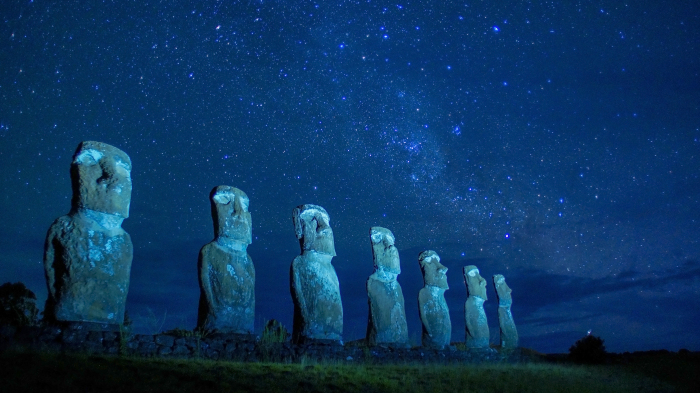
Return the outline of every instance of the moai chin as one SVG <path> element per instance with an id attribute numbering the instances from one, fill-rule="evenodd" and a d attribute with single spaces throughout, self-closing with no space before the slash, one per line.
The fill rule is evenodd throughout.
<path id="1" fill-rule="evenodd" d="M 500 342 L 502 348 L 517 348 L 519 343 L 519 339 L 516 327 L 511 313 L 512 297 L 512 291 L 507 284 L 503 275 L 493 275 L 493 280 L 497 295 L 498 301 L 498 311 L 500 334 Z"/>
<path id="2" fill-rule="evenodd" d="M 419 292 L 418 300 L 420 317 L 422 322 L 422 346 L 435 349 L 443 349 L 450 344 L 451 334 L 451 322 L 448 307 L 444 295 L 446 290 L 449 289 L 446 276 L 447 268 L 440 263 L 440 258 L 435 251 L 429 250 L 419 254 L 419 262 L 424 280 L 424 286 Z"/>
<path id="3" fill-rule="evenodd" d="M 123 322 L 133 254 L 133 246 L 129 235 L 121 227 L 123 220 L 128 218 L 132 187 L 131 176 L 131 161 L 127 154 L 115 147 L 101 142 L 85 141 L 80 143 L 74 155 L 70 170 L 73 195 L 70 212 L 54 221 L 47 233 L 44 252 L 44 266 L 48 295 L 44 311 L 46 320 L 59 323 L 95 324 L 94 329 L 114 329 Z"/>
<path id="4" fill-rule="evenodd" d="M 367 279 L 367 285 L 369 312 L 366 340 L 369 345 L 382 345 L 402 347 L 408 346 L 408 335 L 405 311 L 404 298 L 401 287 L 397 280 L 397 276 L 401 273 L 399 256 L 398 251 L 394 244 L 395 238 L 390 230 L 380 227 L 371 227 L 370 232 L 370 238 L 372 247 L 374 263 L 374 273 Z"/>
<path id="5" fill-rule="evenodd" d="M 300 343 L 311 340 L 323 340 L 338 341 L 342 340 L 343 322 L 343 312 L 337 275 L 331 261 L 336 254 L 334 246 L 333 233 L 329 223 L 329 216 L 325 209 L 316 205 L 306 204 L 294 208 L 292 216 L 296 235 L 300 243 L 301 255 L 297 256 L 291 264 L 290 273 L 290 290 L 294 305 L 294 316 L 292 340 L 296 343 Z"/>
<path id="6" fill-rule="evenodd" d="M 198 328 L 226 333 L 252 334 L 254 328 L 255 294 L 255 270 L 252 260 L 247 252 L 247 247 L 252 241 L 252 224 L 251 215 L 248 210 L 249 199 L 243 191 L 234 187 L 220 185 L 210 192 L 211 212 L 214 224 L 215 239 L 200 250 L 198 264 L 198 275 L 200 287 L 200 296 L 198 316 Z"/>
<path id="7" fill-rule="evenodd" d="M 486 280 L 481 276 L 477 267 L 473 265 L 468 265 L 463 270 L 465 283 L 467 288 L 467 293 L 468 297 L 465 303 L 465 308 L 466 336 L 465 343 L 467 348 L 489 348 L 489 330 L 486 315 L 482 304 L 487 300 L 486 289 Z"/>

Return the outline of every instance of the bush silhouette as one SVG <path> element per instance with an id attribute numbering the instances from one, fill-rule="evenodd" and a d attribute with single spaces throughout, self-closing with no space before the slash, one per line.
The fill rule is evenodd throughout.
<path id="1" fill-rule="evenodd" d="M 287 341 L 290 335 L 284 326 L 278 321 L 274 319 L 270 319 L 272 320 L 267 321 L 263 330 L 261 339 L 262 343 L 266 344 L 271 343 L 281 343 Z"/>
<path id="2" fill-rule="evenodd" d="M 8 325 L 18 327 L 35 325 L 37 321 L 38 310 L 35 303 L 37 298 L 34 293 L 30 290 L 21 282 L 13 283 L 7 283 L 0 285 L 0 325 Z"/>
<path id="3" fill-rule="evenodd" d="M 570 359 L 577 363 L 596 364 L 604 363 L 606 358 L 606 352 L 604 344 L 603 346 L 604 341 L 599 337 L 588 335 L 576 341 L 576 342 L 569 350 L 569 355 Z"/>

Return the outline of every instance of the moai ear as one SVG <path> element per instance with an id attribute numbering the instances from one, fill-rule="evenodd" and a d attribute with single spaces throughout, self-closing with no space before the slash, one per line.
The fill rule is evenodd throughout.
<path id="1" fill-rule="evenodd" d="M 247 196 L 243 195 L 239 195 L 236 199 L 236 210 L 241 210 L 244 212 L 248 212 L 249 202 L 249 200 Z"/>
<path id="2" fill-rule="evenodd" d="M 303 225 L 301 215 L 301 210 L 302 206 L 300 206 L 293 209 L 293 213 L 292 216 L 295 230 L 295 234 L 297 238 L 297 239 L 301 240 L 303 237 Z"/>

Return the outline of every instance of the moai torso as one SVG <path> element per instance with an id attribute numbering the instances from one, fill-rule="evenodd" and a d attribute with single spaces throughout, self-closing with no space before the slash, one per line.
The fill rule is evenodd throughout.
<path id="1" fill-rule="evenodd" d="M 404 347 L 408 345 L 408 335 L 403 294 L 401 287 L 396 279 L 400 271 L 400 263 L 398 251 L 394 245 L 394 238 L 392 233 L 387 229 L 379 227 L 374 227 L 369 230 L 373 251 L 375 271 L 368 279 L 367 284 L 369 311 L 367 334 L 366 338 L 369 345 L 387 345 Z"/>
<path id="2" fill-rule="evenodd" d="M 133 248 L 130 236 L 121 227 L 122 222 L 129 214 L 131 191 L 131 161 L 124 152 L 110 145 L 86 140 L 79 145 L 71 165 L 71 176 L 73 192 L 72 208 L 69 214 L 58 218 L 48 230 L 44 253 L 44 265 L 48 294 L 44 313 L 47 321 L 58 322 L 96 323 L 115 326 L 123 323 L 127 295 L 129 287 Z"/>
<path id="3" fill-rule="evenodd" d="M 198 328 L 226 333 L 252 334 L 254 329 L 255 307 L 255 271 L 253 263 L 246 250 L 252 239 L 252 225 L 251 216 L 248 210 L 249 199 L 245 193 L 237 188 L 226 186 L 218 186 L 213 189 L 210 195 L 215 233 L 215 239 L 200 250 L 198 266 L 200 287 L 200 298 L 198 316 Z"/>
<path id="4" fill-rule="evenodd" d="M 500 334 L 500 342 L 502 348 L 517 348 L 519 343 L 519 339 L 517 331 L 511 311 L 512 299 L 512 291 L 507 284 L 504 277 L 501 275 L 494 275 L 493 280 L 499 302 L 498 311 Z"/>
<path id="5" fill-rule="evenodd" d="M 446 277 L 447 268 L 440 263 L 440 259 L 437 253 L 431 250 L 422 252 L 419 256 L 419 261 L 423 275 L 424 281 L 424 287 L 419 292 L 418 300 L 419 306 L 419 311 L 422 324 L 422 345 L 427 348 L 442 349 L 450 345 L 451 335 L 451 322 L 448 307 L 444 295 L 446 290 L 449 289 Z"/>
<path id="6" fill-rule="evenodd" d="M 296 235 L 300 242 L 301 254 L 295 258 L 291 265 L 290 272 L 290 290 L 294 305 L 293 342 L 298 343 L 310 340 L 325 340 L 338 341 L 342 340 L 343 324 L 343 311 L 337 275 L 331 261 L 335 254 L 333 235 L 329 222 L 329 217 L 325 209 L 319 206 L 306 204 L 294 209 L 293 214 Z"/>
<path id="7" fill-rule="evenodd" d="M 464 275 L 465 283 L 467 287 L 468 297 L 465 303 L 465 343 L 467 348 L 489 348 L 489 330 L 486 316 L 483 304 L 487 299 L 486 290 L 486 280 L 480 275 L 477 267 L 473 265 L 464 267 Z"/>

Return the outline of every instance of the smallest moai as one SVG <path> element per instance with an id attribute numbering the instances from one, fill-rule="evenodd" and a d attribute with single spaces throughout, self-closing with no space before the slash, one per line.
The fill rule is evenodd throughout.
<path id="1" fill-rule="evenodd" d="M 422 324 L 422 345 L 427 348 L 436 349 L 443 349 L 450 345 L 451 333 L 451 322 L 448 307 L 445 298 L 445 292 L 449 287 L 447 282 L 446 273 L 448 269 L 440 263 L 440 258 L 436 252 L 431 250 L 427 250 L 419 254 L 419 263 L 423 274 L 424 282 L 424 287 L 419 292 L 419 311 Z"/>
<path id="2" fill-rule="evenodd" d="M 518 335 L 511 311 L 512 299 L 512 291 L 507 284 L 503 275 L 498 274 L 493 276 L 493 280 L 497 295 L 498 301 L 498 312 L 500 332 L 500 342 L 502 348 L 517 348 L 519 343 L 519 339 Z"/>
<path id="3" fill-rule="evenodd" d="M 401 287 L 397 280 L 397 276 L 401 273 L 399 256 L 398 251 L 394 244 L 395 238 L 390 230 L 380 227 L 371 227 L 370 236 L 372 246 L 375 272 L 367 279 L 367 286 L 369 309 L 368 324 L 366 338 L 368 345 L 384 345 L 400 347 L 408 347 L 408 335 L 405 311 L 404 298 Z"/>
<path id="4" fill-rule="evenodd" d="M 468 297 L 465 303 L 465 310 L 466 334 L 465 343 L 467 348 L 489 348 L 489 341 L 490 337 L 486 314 L 484 310 L 483 303 L 487 300 L 486 287 L 486 280 L 481 276 L 477 267 L 473 265 L 469 265 L 464 267 L 463 271 Z"/>

